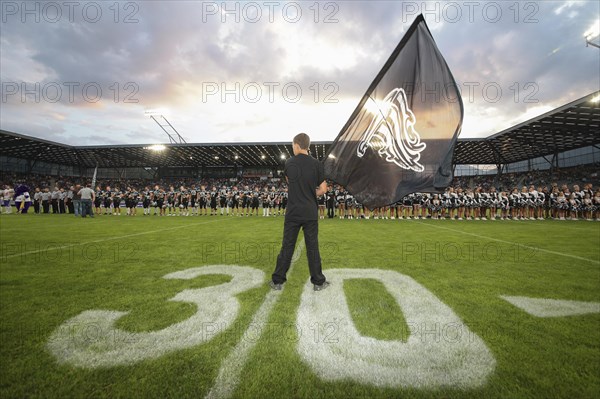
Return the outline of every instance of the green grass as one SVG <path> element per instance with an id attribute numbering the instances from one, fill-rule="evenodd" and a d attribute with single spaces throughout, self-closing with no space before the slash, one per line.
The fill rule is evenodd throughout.
<path id="1" fill-rule="evenodd" d="M 344 282 L 344 290 L 352 318 L 357 329 L 361 335 L 372 337 L 382 340 L 399 340 L 406 343 L 409 333 L 409 329 L 403 316 L 399 306 L 391 295 L 380 281 L 371 279 L 349 279 Z M 379 315 L 379 317 L 373 317 L 373 315 Z"/>
<path id="2" fill-rule="evenodd" d="M 554 397 L 574 398 L 595 397 L 600 390 L 600 314 L 537 319 L 498 297 L 508 295 L 600 302 L 600 222 L 542 221 L 441 221 L 343 220 L 333 219 L 320 222 L 320 240 L 325 276 L 331 268 L 372 268 L 393 270 L 413 278 L 453 310 L 472 331 L 482 338 L 496 359 L 496 368 L 484 386 L 475 389 L 445 388 L 436 389 L 380 388 L 347 380 L 333 382 L 321 380 L 297 354 L 298 334 L 314 334 L 294 329 L 302 290 L 309 276 L 306 255 L 301 256 L 288 277 L 285 289 L 269 315 L 267 328 L 250 353 L 233 396 L 257 398 L 285 397 L 338 398 L 370 397 L 527 398 Z M 58 363 L 46 346 L 50 336 L 63 322 L 89 309 L 130 311 L 116 326 L 132 333 L 159 330 L 194 315 L 195 305 L 167 300 L 186 289 L 207 287 L 227 282 L 231 277 L 220 275 L 201 276 L 190 280 L 169 280 L 161 278 L 169 273 L 203 265 L 238 264 L 263 270 L 267 280 L 273 270 L 280 243 L 283 218 L 169 217 L 100 217 L 85 220 L 65 215 L 0 215 L 0 397 L 157 397 L 204 397 L 214 384 L 222 362 L 240 341 L 270 289 L 265 284 L 237 295 L 242 307 L 233 326 L 208 342 L 130 365 L 88 369 Z M 360 334 L 382 340 L 408 340 L 406 322 L 398 305 L 378 280 L 352 279 L 343 285 L 352 318 Z"/>

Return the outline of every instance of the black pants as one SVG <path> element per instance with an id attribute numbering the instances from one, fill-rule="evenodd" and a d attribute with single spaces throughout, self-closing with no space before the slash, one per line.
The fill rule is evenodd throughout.
<path id="1" fill-rule="evenodd" d="M 326 279 L 322 272 L 322 268 L 318 240 L 318 220 L 304 221 L 297 221 L 285 220 L 282 244 L 281 250 L 278 256 L 276 268 L 272 276 L 273 282 L 278 284 L 286 282 L 286 275 L 290 267 L 298 234 L 301 227 L 303 228 L 309 268 L 311 277 L 311 283 L 319 285 L 324 283 Z"/>
<path id="2" fill-rule="evenodd" d="M 50 203 L 48 200 L 43 200 L 42 202 L 43 212 L 44 214 L 48 214 L 49 213 Z"/>
<path id="3" fill-rule="evenodd" d="M 333 218 L 335 215 L 334 205 L 333 201 L 328 201 L 327 204 L 327 212 L 328 218 Z"/>
<path id="4" fill-rule="evenodd" d="M 37 214 L 41 213 L 40 212 L 40 202 L 36 200 L 35 200 L 33 204 L 34 204 L 34 212 Z"/>
<path id="5" fill-rule="evenodd" d="M 58 204 L 58 200 L 56 199 L 52 199 L 51 201 L 52 213 L 55 214 L 60 213 L 59 211 Z"/>

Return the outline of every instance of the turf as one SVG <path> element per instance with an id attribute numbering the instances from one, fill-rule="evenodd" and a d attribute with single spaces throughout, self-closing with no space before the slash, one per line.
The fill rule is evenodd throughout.
<path id="1" fill-rule="evenodd" d="M 89 220 L 64 215 L 29 215 L 0 215 L 1 262 L 0 267 L 0 398 L 40 397 L 204 397 L 214 384 L 222 362 L 245 335 L 253 316 L 270 292 L 266 282 L 273 270 L 280 243 L 283 218 L 101 216 Z M 583 221 L 453 221 L 343 220 L 333 219 L 320 222 L 320 240 L 325 276 L 329 268 L 367 268 L 390 269 L 411 277 L 451 308 L 475 334 L 482 338 L 496 359 L 496 368 L 483 387 L 468 389 L 449 387 L 432 389 L 380 388 L 351 381 L 322 381 L 297 354 L 298 334 L 319 334 L 316 330 L 300 331 L 294 327 L 303 287 L 308 278 L 307 256 L 303 253 L 289 275 L 285 288 L 270 314 L 266 328 L 251 351 L 232 396 L 257 398 L 284 397 L 339 398 L 355 397 L 476 398 L 596 397 L 600 389 L 600 314 L 537 319 L 498 297 L 507 295 L 600 302 L 600 223 Z M 265 272 L 265 284 L 237 295 L 242 306 L 233 326 L 203 344 L 125 366 L 85 369 L 59 363 L 46 346 L 52 333 L 67 320 L 89 309 L 130 311 L 116 326 L 132 333 L 159 330 L 194 315 L 195 305 L 167 300 L 185 289 L 206 287 L 230 281 L 226 275 L 201 276 L 191 280 L 166 280 L 163 275 L 193 267 L 218 264 L 251 266 Z M 360 334 L 380 340 L 406 340 L 410 334 L 400 308 L 379 281 L 368 279 L 347 280 L 343 287 L 353 320 Z M 325 332 L 335 338 L 335 324 Z M 90 329 L 91 339 L 100 332 Z"/>

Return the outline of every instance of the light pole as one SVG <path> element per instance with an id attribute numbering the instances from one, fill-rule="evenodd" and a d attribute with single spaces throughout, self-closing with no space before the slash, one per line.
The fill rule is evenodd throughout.
<path id="1" fill-rule="evenodd" d="M 148 116 L 156 122 L 167 135 L 169 137 L 170 143 L 178 144 L 186 143 L 185 139 L 183 138 L 173 126 L 166 118 L 163 114 L 165 111 L 157 110 L 147 110 L 144 115 Z M 178 141 L 175 139 L 177 137 Z"/>
<path id="2" fill-rule="evenodd" d="M 595 47 L 600 49 L 600 44 L 593 41 L 600 37 L 600 19 L 596 20 L 594 24 L 584 33 L 584 36 L 586 40 L 586 47 L 591 46 Z"/>

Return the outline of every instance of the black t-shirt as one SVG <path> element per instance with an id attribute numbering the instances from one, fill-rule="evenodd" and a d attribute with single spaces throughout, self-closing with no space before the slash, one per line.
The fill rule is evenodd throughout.
<path id="1" fill-rule="evenodd" d="M 319 161 L 308 155 L 300 154 L 287 160 L 285 166 L 284 172 L 288 181 L 288 196 L 287 209 L 285 217 L 288 220 L 301 221 L 314 220 L 318 220 L 318 212 L 316 192 L 317 187 L 325 180 L 323 166 Z"/>

